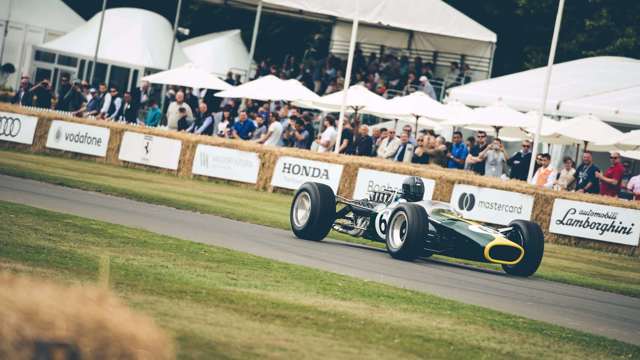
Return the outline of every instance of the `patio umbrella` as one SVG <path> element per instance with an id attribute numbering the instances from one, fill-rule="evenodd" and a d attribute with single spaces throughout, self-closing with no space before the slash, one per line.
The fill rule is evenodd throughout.
<path id="1" fill-rule="evenodd" d="M 563 144 L 567 145 L 576 144 L 584 144 L 585 148 L 591 143 L 597 143 L 607 139 L 619 139 L 623 133 L 604 122 L 595 116 L 591 115 L 584 115 L 560 122 L 554 131 L 546 133 L 542 133 L 543 142 L 555 144 Z"/>
<path id="2" fill-rule="evenodd" d="M 387 100 L 380 96 L 370 91 L 362 85 L 353 85 L 347 91 L 347 108 L 356 114 L 363 109 L 371 107 L 382 107 Z M 311 102 L 304 102 L 304 104 L 311 108 L 315 108 L 320 110 L 327 111 L 327 110 L 336 112 L 340 110 L 343 98 L 344 90 L 323 96 Z"/>
<path id="3" fill-rule="evenodd" d="M 222 90 L 232 88 L 229 84 L 210 73 L 197 67 L 190 63 L 188 63 L 180 67 L 164 71 L 143 77 L 142 80 L 157 84 L 174 85 L 201 89 Z"/>
<path id="4" fill-rule="evenodd" d="M 498 103 L 487 107 L 477 108 L 471 112 L 464 115 L 457 119 L 447 121 L 447 125 L 470 127 L 491 128 L 495 129 L 496 136 L 499 136 L 500 130 L 504 128 L 521 129 L 531 128 L 536 125 L 535 120 L 528 117 L 524 114 L 513 109 L 502 103 Z"/>
<path id="5" fill-rule="evenodd" d="M 311 101 L 318 98 L 312 91 L 311 94 L 300 90 L 295 83 L 282 80 L 272 75 L 268 75 L 215 94 L 216 97 L 229 98 L 245 98 L 262 101 L 299 101 L 297 100 Z"/>
<path id="6" fill-rule="evenodd" d="M 426 94 L 422 92 L 415 92 L 409 95 L 400 97 L 396 97 L 392 99 L 364 109 L 363 112 L 369 114 L 385 118 L 400 119 L 412 118 L 415 122 L 415 130 L 417 135 L 420 118 L 426 118 L 431 120 L 446 120 L 447 116 L 445 106 L 434 100 Z M 433 128 L 434 124 L 430 124 L 430 128 Z"/>
<path id="7" fill-rule="evenodd" d="M 464 124 L 460 120 L 467 117 L 473 110 L 461 102 L 454 100 L 455 101 L 450 101 L 443 105 L 446 112 L 446 116 L 445 123 L 451 126 L 460 126 Z"/>
<path id="8" fill-rule="evenodd" d="M 592 149 L 599 150 L 601 149 L 606 151 L 613 150 L 636 150 L 640 149 L 640 130 L 634 130 L 629 132 L 621 134 L 618 138 L 614 138 L 606 139 L 601 141 L 597 141 L 593 144 Z"/>

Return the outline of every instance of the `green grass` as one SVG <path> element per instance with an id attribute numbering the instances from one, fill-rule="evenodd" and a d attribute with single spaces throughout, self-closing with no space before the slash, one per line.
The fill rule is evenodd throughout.
<path id="1" fill-rule="evenodd" d="M 248 186 L 233 185 L 222 182 L 182 179 L 172 175 L 108 165 L 87 161 L 74 160 L 50 156 L 0 150 L 0 173 L 43 181 L 56 184 L 115 195 L 152 203 L 217 215 L 247 222 L 285 229 L 289 228 L 288 214 L 291 196 L 287 194 L 260 192 Z M 640 297 L 640 258 L 606 253 L 592 250 L 550 244 L 546 244 L 544 262 L 534 277 L 633 296 Z M 332 237 L 343 240 L 381 246 L 380 244 L 333 233 Z M 495 265 L 471 263 L 475 265 L 499 269 Z M 462 260 L 440 257 L 441 260 L 458 262 Z"/>
<path id="2" fill-rule="evenodd" d="M 0 270 L 41 277 L 55 281 L 88 283 L 98 281 L 98 264 L 107 255 L 110 259 L 110 287 L 136 310 L 152 316 L 176 340 L 179 359 L 206 358 L 320 358 L 324 359 L 355 358 L 512 359 L 517 358 L 540 359 L 623 359 L 640 358 L 640 347 L 612 340 L 407 290 L 262 258 L 221 248 L 185 241 L 140 230 L 0 201 L 0 217 L 4 220 L 0 240 Z"/>

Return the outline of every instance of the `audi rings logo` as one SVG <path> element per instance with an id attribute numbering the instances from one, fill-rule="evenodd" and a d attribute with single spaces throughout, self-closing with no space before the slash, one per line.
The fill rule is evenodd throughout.
<path id="1" fill-rule="evenodd" d="M 20 132 L 22 126 L 21 119 L 17 118 L 5 116 L 0 116 L 0 136 L 12 137 L 13 138 L 17 137 Z"/>
<path id="2" fill-rule="evenodd" d="M 466 211 L 470 211 L 475 207 L 476 199 L 474 194 L 470 193 L 463 192 L 460 196 L 458 200 L 458 205 L 459 209 Z"/>

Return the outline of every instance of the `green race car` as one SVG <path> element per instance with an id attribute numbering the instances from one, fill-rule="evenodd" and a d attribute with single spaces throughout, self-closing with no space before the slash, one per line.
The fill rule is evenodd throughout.
<path id="1" fill-rule="evenodd" d="M 401 191 L 387 190 L 370 193 L 369 199 L 351 200 L 335 195 L 330 187 L 324 184 L 309 182 L 302 185 L 296 192 L 291 205 L 290 218 L 292 230 L 298 238 L 318 241 L 324 239 L 331 229 L 354 236 L 385 243 L 389 254 L 396 259 L 411 260 L 436 254 L 482 262 L 500 264 L 507 274 L 527 277 L 535 273 L 541 262 L 544 251 L 544 236 L 539 224 L 517 219 L 504 228 L 493 228 L 465 219 L 447 203 L 435 201 L 422 200 L 424 195 L 424 185 L 420 177 L 408 177 L 403 183 Z"/>

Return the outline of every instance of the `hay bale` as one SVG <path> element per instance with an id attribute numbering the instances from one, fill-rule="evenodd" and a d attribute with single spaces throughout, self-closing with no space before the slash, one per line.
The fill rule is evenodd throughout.
<path id="1" fill-rule="evenodd" d="M 171 359 L 175 357 L 172 342 L 162 330 L 148 317 L 133 313 L 128 307 L 108 291 L 92 287 L 78 286 L 69 287 L 38 280 L 2 273 L 0 279 L 0 320 L 0 359 L 33 359 L 37 344 L 64 344 L 69 349 L 78 351 L 80 359 Z"/>
<path id="2" fill-rule="evenodd" d="M 155 128 L 146 128 L 117 123 L 67 116 L 52 112 L 44 112 L 8 104 L 0 104 L 0 111 L 19 113 L 36 116 L 40 119 L 33 147 L 4 142 L 0 142 L 0 147 L 37 152 L 44 152 L 72 158 L 87 159 L 128 167 L 144 169 L 155 172 L 169 173 L 183 177 L 194 177 L 191 172 L 197 145 L 204 144 L 258 153 L 261 161 L 261 166 L 257 183 L 254 188 L 263 191 L 273 191 L 270 185 L 277 159 L 282 156 L 289 156 L 344 165 L 343 173 L 338 192 L 342 196 L 352 196 L 359 167 L 402 174 L 419 176 L 435 180 L 436 184 L 433 196 L 434 200 L 449 202 L 455 184 L 465 184 L 521 193 L 534 196 L 534 207 L 531 219 L 541 225 L 548 241 L 577 246 L 581 246 L 640 256 L 640 252 L 634 247 L 575 238 L 562 235 L 550 234 L 548 230 L 554 199 L 559 198 L 640 210 L 640 202 L 632 202 L 595 195 L 553 191 L 537 188 L 524 182 L 514 180 L 504 181 L 500 179 L 481 176 L 467 171 L 447 169 L 432 165 L 404 164 L 378 158 L 351 156 L 332 153 L 317 153 L 302 149 L 268 147 L 252 142 L 242 141 L 167 131 Z M 118 152 L 124 131 L 129 131 L 181 140 L 183 145 L 178 171 L 158 168 L 140 164 L 134 164 L 118 160 Z M 111 128 L 110 141 L 106 159 L 86 155 L 70 153 L 45 148 L 50 122 L 55 119 Z"/>

